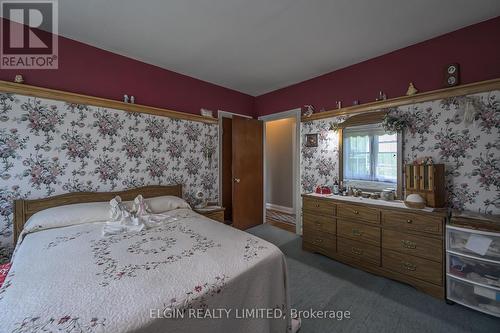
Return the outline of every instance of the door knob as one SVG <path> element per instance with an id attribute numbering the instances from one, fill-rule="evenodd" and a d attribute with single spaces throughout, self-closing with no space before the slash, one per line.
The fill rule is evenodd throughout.
<path id="1" fill-rule="evenodd" d="M 236 183 L 240 183 L 240 179 L 239 178 L 235 178 L 232 180 Z"/>

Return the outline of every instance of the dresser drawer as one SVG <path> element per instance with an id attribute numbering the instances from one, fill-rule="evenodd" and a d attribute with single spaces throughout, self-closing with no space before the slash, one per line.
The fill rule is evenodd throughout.
<path id="1" fill-rule="evenodd" d="M 326 200 L 317 199 L 308 197 L 303 197 L 303 207 L 304 211 L 311 212 L 315 214 L 320 214 L 330 216 L 336 216 L 336 205 L 332 201 Z"/>
<path id="2" fill-rule="evenodd" d="M 382 252 L 382 266 L 386 269 L 394 271 L 419 279 L 438 285 L 443 285 L 443 264 L 432 261 L 405 254 L 403 254 L 389 250 L 383 249 Z"/>
<path id="3" fill-rule="evenodd" d="M 337 225 L 338 235 L 350 239 L 368 243 L 376 246 L 380 246 L 380 228 L 378 227 L 370 226 L 358 223 L 340 220 Z"/>
<path id="4" fill-rule="evenodd" d="M 361 206 L 345 204 L 340 204 L 342 205 L 338 205 L 338 217 L 356 220 L 360 220 L 366 222 L 379 224 L 380 219 L 379 218 L 380 212 L 378 209 Z"/>
<path id="5" fill-rule="evenodd" d="M 420 215 L 411 213 L 400 212 L 394 211 L 382 211 L 382 223 L 384 226 L 397 228 L 403 231 L 414 231 L 430 233 L 434 234 L 441 235 L 443 231 L 443 218 L 424 214 Z"/>
<path id="6" fill-rule="evenodd" d="M 377 265 L 380 265 L 380 248 L 376 246 L 343 238 L 339 236 L 337 240 L 338 244 L 337 245 L 338 253 L 361 261 L 366 262 Z"/>
<path id="7" fill-rule="evenodd" d="M 312 214 L 310 213 L 304 213 L 303 218 L 303 228 L 306 229 L 315 230 L 321 232 L 326 232 L 332 234 L 336 234 L 336 222 L 335 218 Z"/>
<path id="8" fill-rule="evenodd" d="M 443 242 L 438 239 L 412 235 L 386 229 L 382 231 L 382 246 L 383 248 L 424 258 L 439 262 L 442 262 L 443 258 Z"/>
<path id="9" fill-rule="evenodd" d="M 336 236 L 326 233 L 315 230 L 305 229 L 303 231 L 303 241 L 310 244 L 322 249 L 326 252 L 336 252 Z"/>

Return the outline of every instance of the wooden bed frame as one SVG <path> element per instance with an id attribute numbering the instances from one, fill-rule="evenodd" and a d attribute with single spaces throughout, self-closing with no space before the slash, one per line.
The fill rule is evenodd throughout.
<path id="1" fill-rule="evenodd" d="M 151 186 L 145 186 L 117 192 L 77 192 L 64 194 L 41 199 L 27 200 L 14 200 L 14 242 L 16 242 L 27 220 L 34 214 L 42 210 L 54 207 L 72 204 L 83 203 L 108 201 L 119 195 L 125 201 L 133 200 L 137 195 L 141 194 L 144 198 L 148 198 L 167 195 L 182 197 L 182 185 L 174 185 L 164 186 L 155 185 Z"/>

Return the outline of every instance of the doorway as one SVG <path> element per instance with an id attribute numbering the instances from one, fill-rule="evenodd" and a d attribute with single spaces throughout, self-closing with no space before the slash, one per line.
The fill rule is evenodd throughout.
<path id="1" fill-rule="evenodd" d="M 219 131 L 220 153 L 219 183 L 221 196 L 220 201 L 225 210 L 224 222 L 238 229 L 245 229 L 263 223 L 263 127 L 262 121 L 246 116 L 219 111 Z"/>
<path id="2" fill-rule="evenodd" d="M 270 224 L 289 231 L 300 234 L 301 230 L 300 199 L 299 160 L 300 126 L 300 109 L 292 110 L 258 118 L 264 121 L 264 196 L 265 200 L 264 215 L 264 221 Z"/>

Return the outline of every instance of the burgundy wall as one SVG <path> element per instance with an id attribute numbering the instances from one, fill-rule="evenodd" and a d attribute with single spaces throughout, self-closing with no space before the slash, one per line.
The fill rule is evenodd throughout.
<path id="1" fill-rule="evenodd" d="M 461 82 L 467 83 L 500 77 L 500 16 L 418 44 L 413 45 L 312 79 L 256 97 L 225 88 L 106 51 L 63 37 L 59 37 L 59 70 L 0 70 L 0 80 L 12 81 L 15 74 L 23 74 L 28 84 L 118 100 L 122 99 L 123 94 L 136 95 L 136 103 L 197 114 L 202 107 L 215 111 L 219 109 L 247 115 L 264 115 L 300 107 L 306 104 L 313 104 L 317 109 L 334 109 L 335 101 L 341 100 L 344 106 L 350 105 L 356 99 L 363 103 L 373 101 L 381 89 L 390 97 L 403 96 L 411 80 L 421 92 L 442 88 L 444 67 L 449 63 L 458 62 L 461 66 Z"/>
<path id="2" fill-rule="evenodd" d="M 362 103 L 374 101 L 379 91 L 384 91 L 389 98 L 405 95 L 409 82 L 413 82 L 419 91 L 427 91 L 443 88 L 443 81 L 444 69 L 447 64 L 455 62 L 459 63 L 461 67 L 461 83 L 468 83 L 500 77 L 500 16 L 496 18 L 467 27 L 354 65 L 284 88 L 256 97 L 254 113 L 260 116 L 301 107 L 305 104 L 313 104 L 317 110 L 322 108 L 333 109 L 336 101 L 340 100 L 344 106 L 351 105 L 353 100 L 358 100 Z"/>
<path id="3" fill-rule="evenodd" d="M 122 100 L 124 94 L 136 96 L 136 103 L 190 113 L 199 114 L 201 107 L 215 111 L 222 110 L 248 115 L 253 115 L 253 107 L 254 97 L 229 89 L 183 75 L 87 45 L 64 37 L 59 37 L 59 70 L 0 70 L 0 80 L 13 81 L 15 74 L 23 74 L 27 84 L 118 100 Z"/>

